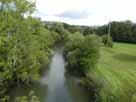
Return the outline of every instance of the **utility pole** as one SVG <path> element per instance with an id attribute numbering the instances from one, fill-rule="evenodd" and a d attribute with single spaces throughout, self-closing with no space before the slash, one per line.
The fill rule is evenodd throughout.
<path id="1" fill-rule="evenodd" d="M 108 35 L 111 35 L 111 24 L 109 20 L 108 31 Z"/>

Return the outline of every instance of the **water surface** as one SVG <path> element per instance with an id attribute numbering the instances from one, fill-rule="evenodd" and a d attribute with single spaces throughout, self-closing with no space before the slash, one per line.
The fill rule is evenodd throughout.
<path id="1" fill-rule="evenodd" d="M 78 85 L 74 79 L 74 78 L 67 76 L 66 78 L 65 71 L 65 61 L 63 57 L 62 51 L 60 50 L 55 50 L 55 51 L 51 59 L 50 65 L 49 66 L 49 70 L 44 72 L 44 74 L 43 74 L 38 82 L 34 82 L 36 83 L 32 86 L 28 88 L 24 87 L 20 88 L 14 88 L 12 92 L 11 91 L 11 95 L 12 97 L 19 96 L 28 95 L 28 94 L 30 90 L 34 90 L 36 95 L 40 98 L 40 102 L 90 102 L 90 97 L 85 90 Z"/>

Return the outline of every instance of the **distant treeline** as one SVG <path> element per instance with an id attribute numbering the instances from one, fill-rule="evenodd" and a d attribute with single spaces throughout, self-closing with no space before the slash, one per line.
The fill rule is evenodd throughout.
<path id="1" fill-rule="evenodd" d="M 120 22 L 114 21 L 110 23 L 111 27 L 110 27 L 111 32 L 110 32 L 112 37 L 114 41 L 119 42 L 134 43 L 136 43 L 136 23 L 134 23 L 130 21 L 122 21 Z M 64 30 L 61 29 L 65 29 L 71 33 L 79 32 L 85 35 L 93 34 L 97 34 L 101 36 L 108 33 L 109 25 L 110 24 L 108 24 L 101 26 L 80 26 L 70 25 L 65 23 L 51 22 L 46 22 L 47 25 L 45 26 L 48 27 L 51 29 L 54 29 L 55 30 L 54 28 L 56 28 L 56 32 L 57 31 L 59 32 Z"/>

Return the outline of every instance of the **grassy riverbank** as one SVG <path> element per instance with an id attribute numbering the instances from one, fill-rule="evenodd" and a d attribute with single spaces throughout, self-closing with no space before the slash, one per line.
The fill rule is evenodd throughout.
<path id="1" fill-rule="evenodd" d="M 91 69 L 90 73 L 89 74 L 89 78 L 90 76 L 99 88 L 99 94 L 97 99 L 102 101 L 103 102 L 135 102 L 136 100 L 136 45 L 131 44 L 115 43 L 113 48 L 101 47 L 101 54 L 99 62 L 97 66 L 97 68 Z"/>

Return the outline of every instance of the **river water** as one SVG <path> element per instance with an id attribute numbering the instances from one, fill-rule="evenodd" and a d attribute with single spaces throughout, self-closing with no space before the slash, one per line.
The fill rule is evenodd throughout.
<path id="1" fill-rule="evenodd" d="M 43 74 L 38 82 L 34 82 L 36 83 L 32 86 L 30 87 L 13 88 L 13 91 L 11 93 L 11 97 L 21 96 L 25 95 L 29 95 L 28 94 L 30 90 L 34 90 L 36 95 L 40 98 L 40 102 L 90 102 L 90 97 L 84 89 L 79 86 L 76 82 L 74 78 L 65 75 L 65 61 L 63 57 L 62 51 L 60 50 L 55 50 L 55 51 L 51 59 L 50 65 L 49 66 L 49 70 L 44 72 L 44 74 Z"/>

